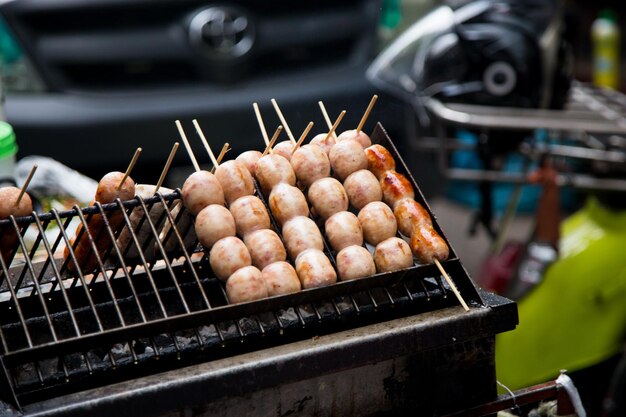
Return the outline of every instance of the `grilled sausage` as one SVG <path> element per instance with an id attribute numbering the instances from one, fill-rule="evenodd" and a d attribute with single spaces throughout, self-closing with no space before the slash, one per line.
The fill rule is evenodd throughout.
<path id="1" fill-rule="evenodd" d="M 357 132 L 357 129 L 349 130 L 343 132 L 338 136 L 337 141 L 340 142 L 340 141 L 353 140 L 359 143 L 363 148 L 367 148 L 372 144 L 369 136 L 361 130 Z"/>
<path id="2" fill-rule="evenodd" d="M 418 262 L 422 264 L 428 264 L 433 263 L 435 259 L 442 261 L 448 258 L 449 254 L 449 249 L 445 241 L 434 229 L 432 225 L 422 224 L 414 227 L 411 233 L 410 243 L 410 247 Z"/>
<path id="3" fill-rule="evenodd" d="M 309 216 L 309 210 L 306 198 L 302 192 L 297 187 L 284 183 L 278 183 L 273 189 L 269 197 L 269 205 L 272 213 L 277 222 L 281 225 L 290 219 L 297 216 Z"/>
<path id="4" fill-rule="evenodd" d="M 209 254 L 209 261 L 212 269 L 216 277 L 225 282 L 235 271 L 241 268 L 252 265 L 252 260 L 251 255 L 246 245 L 239 238 L 232 236 L 228 236 L 217 241 L 212 247 Z"/>
<path id="5" fill-rule="evenodd" d="M 379 181 L 371 171 L 364 169 L 350 174 L 345 180 L 343 184 L 351 205 L 358 210 L 359 210 L 369 203 L 375 201 L 382 201 L 382 189 Z"/>
<path id="6" fill-rule="evenodd" d="M 337 279 L 337 275 L 329 259 L 322 251 L 315 249 L 307 249 L 299 254 L 295 261 L 295 268 L 304 289 L 327 286 L 335 283 Z"/>
<path id="7" fill-rule="evenodd" d="M 99 181 L 96 193 L 96 200 L 102 204 L 106 204 L 111 203 L 118 198 L 122 201 L 129 200 L 135 196 L 135 183 L 128 175 L 121 186 L 119 185 L 126 174 L 117 171 L 108 173 Z M 74 253 L 83 273 L 88 273 L 93 271 L 98 265 L 97 257 L 93 250 L 89 237 L 87 233 L 80 233 L 83 227 L 82 222 L 78 227 L 76 233 L 76 237 L 80 236 L 75 244 Z M 101 214 L 94 214 L 87 222 L 88 229 L 93 239 L 96 250 L 100 258 L 112 247 L 113 242 L 106 228 L 106 224 Z M 107 213 L 108 227 L 114 232 L 120 228 L 124 221 L 123 214 L 117 209 Z M 69 261 L 67 267 L 69 272 L 76 272 L 77 268 L 73 261 Z M 64 253 L 66 258 L 70 255 L 67 246 Z"/>
<path id="8" fill-rule="evenodd" d="M 294 145 L 290 140 L 286 140 L 275 144 L 276 145 L 272 148 L 272 152 L 275 154 L 282 156 L 289 161 L 291 159 Z"/>
<path id="9" fill-rule="evenodd" d="M 255 150 L 250 150 L 242 153 L 234 160 L 236 160 L 244 164 L 250 173 L 254 177 L 256 164 L 262 156 L 262 152 Z"/>
<path id="10" fill-rule="evenodd" d="M 267 209 L 261 200 L 257 197 L 252 195 L 248 195 L 235 200 L 230 206 L 230 211 L 235 221 L 237 234 L 241 237 L 245 237 L 249 233 L 262 229 L 270 229 L 270 218 Z"/>
<path id="11" fill-rule="evenodd" d="M 287 262 L 281 261 L 268 264 L 262 271 L 262 276 L 266 286 L 269 296 L 288 294 L 300 291 L 301 289 L 301 284 L 295 269 Z"/>
<path id="12" fill-rule="evenodd" d="M 424 207 L 413 199 L 407 199 L 403 199 L 397 202 L 393 211 L 397 221 L 399 231 L 406 236 L 410 238 L 413 227 L 425 225 L 432 225 L 432 222 L 428 213 Z"/>
<path id="13" fill-rule="evenodd" d="M 375 245 L 388 238 L 395 236 L 397 232 L 397 221 L 391 209 L 384 202 L 371 202 L 361 209 L 357 216 L 362 228 L 365 241 L 373 245 Z"/>
<path id="14" fill-rule="evenodd" d="M 279 236 L 272 229 L 261 229 L 247 234 L 244 239 L 245 244 L 249 251 L 252 259 L 252 264 L 261 270 L 271 263 L 286 260 L 286 250 Z"/>
<path id="15" fill-rule="evenodd" d="M 395 171 L 386 171 L 383 175 L 380 181 L 383 194 L 383 201 L 388 204 L 391 208 L 395 208 L 397 202 L 403 199 L 414 199 L 414 190 L 409 180 L 403 175 Z"/>
<path id="16" fill-rule="evenodd" d="M 212 204 L 223 205 L 225 204 L 224 192 L 220 183 L 214 175 L 207 171 L 197 171 L 190 175 L 183 184 L 182 190 L 182 199 L 185 206 L 192 215 L 196 215 L 204 208 Z"/>
<path id="17" fill-rule="evenodd" d="M 244 164 L 236 160 L 229 160 L 219 165 L 215 172 L 215 176 L 222 187 L 226 203 L 229 205 L 236 200 L 241 197 L 254 194 L 255 189 L 252 176 Z"/>
<path id="18" fill-rule="evenodd" d="M 331 149 L 329 155 L 330 164 L 333 171 L 334 176 L 341 181 L 344 181 L 347 176 L 356 171 L 367 168 L 367 159 L 362 146 L 356 141 L 347 140 L 337 142 Z"/>
<path id="19" fill-rule="evenodd" d="M 327 155 L 329 154 L 331 149 L 336 143 L 336 139 L 331 134 L 327 139 L 328 133 L 323 133 L 315 136 L 310 142 L 310 144 L 319 146 Z"/>
<path id="20" fill-rule="evenodd" d="M 377 144 L 375 144 L 365 148 L 365 152 L 368 163 L 368 169 L 380 180 L 386 171 L 395 171 L 396 167 L 395 160 L 389 151 L 384 146 Z"/>
<path id="21" fill-rule="evenodd" d="M 282 232 L 283 238 L 288 252 L 291 259 L 295 259 L 304 250 L 312 248 L 322 251 L 324 247 L 323 239 L 320 230 L 314 221 L 308 217 L 302 216 L 298 216 L 289 220 L 283 225 Z"/>
<path id="22" fill-rule="evenodd" d="M 349 201 L 342 184 L 334 178 L 329 177 L 316 180 L 309 188 L 308 193 L 308 198 L 311 205 L 315 211 L 321 218 L 326 219 L 338 212 L 347 210 L 349 205 Z"/>
<path id="23" fill-rule="evenodd" d="M 236 232 L 235 222 L 232 215 L 228 209 L 221 205 L 216 204 L 212 204 L 201 210 L 196 217 L 195 228 L 196 233 L 201 244 L 208 249 L 211 249 L 214 244 L 219 240 L 225 237 L 231 236 L 235 236 Z"/>
<path id="24" fill-rule="evenodd" d="M 372 256 L 368 250 L 361 246 L 352 245 L 354 246 L 347 246 L 338 253 L 336 259 L 339 276 L 342 281 L 363 278 L 376 274 L 376 268 Z"/>
<path id="25" fill-rule="evenodd" d="M 246 266 L 235 271 L 228 279 L 226 283 L 226 290 L 229 302 L 234 304 L 262 299 L 268 297 L 268 292 L 261 271 L 257 268 L 253 266 Z"/>
<path id="26" fill-rule="evenodd" d="M 356 215 L 348 211 L 342 211 L 334 214 L 325 221 L 325 232 L 331 247 L 336 251 L 340 251 L 345 248 L 352 245 L 363 246 L 363 232 L 359 221 Z"/>
<path id="27" fill-rule="evenodd" d="M 292 167 L 288 160 L 277 154 L 269 154 L 260 158 L 257 163 L 255 170 L 255 176 L 262 190 L 266 195 L 270 193 L 275 186 L 280 183 L 285 183 L 294 186 L 296 183 L 296 177 Z"/>
<path id="28" fill-rule="evenodd" d="M 293 154 L 290 161 L 297 178 L 303 187 L 308 187 L 318 179 L 330 176 L 330 162 L 326 153 L 317 145 L 309 144 L 299 147 Z"/>
<path id="29" fill-rule="evenodd" d="M 397 237 L 391 237 L 381 242 L 376 246 L 374 254 L 374 261 L 378 272 L 388 272 L 408 268 L 413 266 L 413 258 L 410 247 L 404 240 Z"/>

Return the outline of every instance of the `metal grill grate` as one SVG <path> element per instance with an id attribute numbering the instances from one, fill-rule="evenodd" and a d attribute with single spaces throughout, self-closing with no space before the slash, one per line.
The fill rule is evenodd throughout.
<path id="1" fill-rule="evenodd" d="M 375 275 L 367 278 L 236 305 L 229 305 L 223 283 L 214 277 L 207 258 L 195 239 L 191 217 L 183 208 L 178 190 L 170 194 L 109 204 L 42 214 L 0 222 L 0 230 L 18 231 L 17 250 L 10 268 L 1 257 L 0 318 L 1 359 L 5 378 L 0 388 L 4 400 L 18 406 L 63 394 L 202 361 L 223 357 L 403 316 L 434 310 L 458 304 L 434 265 L 417 265 L 405 270 Z M 64 260 L 62 249 L 69 246 L 77 224 L 88 234 L 87 223 L 95 216 L 102 216 L 105 226 L 95 235 L 88 236 L 92 245 L 103 236 L 112 242 L 110 249 L 98 257 L 95 271 L 68 272 L 68 263 L 77 261 L 72 249 Z M 443 263 L 469 305 L 482 306 L 483 302 L 452 248 L 450 258 Z M 378 125 L 372 137 L 373 142 L 385 145 L 396 158 L 398 171 L 409 173 L 382 126 Z M 412 177 L 417 199 L 430 211 Z M 129 238 L 128 244 L 119 243 L 123 233 Z M 326 245 L 326 251 L 333 263 L 335 255 Z M 147 214 L 158 210 L 160 214 L 154 218 Z M 435 228 L 445 237 L 433 217 Z"/>

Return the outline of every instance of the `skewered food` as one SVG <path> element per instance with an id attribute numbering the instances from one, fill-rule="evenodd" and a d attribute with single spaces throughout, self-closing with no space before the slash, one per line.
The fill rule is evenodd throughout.
<path id="1" fill-rule="evenodd" d="M 351 204 L 355 209 L 359 210 L 369 203 L 375 201 L 382 201 L 382 191 L 380 183 L 373 173 L 366 169 L 362 169 L 352 173 L 345 180 L 343 184 L 345 190 Z"/>
<path id="2" fill-rule="evenodd" d="M 347 210 L 349 205 L 348 197 L 341 183 L 337 180 L 331 177 L 326 177 L 318 180 L 309 187 L 308 194 L 308 198 L 311 205 L 315 211 L 322 219 L 326 219 L 338 212 Z"/>
<path id="3" fill-rule="evenodd" d="M 336 282 L 337 278 L 336 272 L 327 256 L 321 250 L 315 249 L 306 249 L 298 255 L 295 261 L 295 267 L 303 288 L 307 289 L 311 288 L 327 286 Z"/>
<path id="4" fill-rule="evenodd" d="M 245 236 L 244 239 L 245 244 L 249 251 L 252 259 L 252 264 L 261 270 L 271 263 L 281 261 L 285 261 L 287 256 L 285 248 L 279 236 L 272 229 L 261 229 L 250 233 Z"/>
<path id="5" fill-rule="evenodd" d="M 359 211 L 358 218 L 362 228 L 365 241 L 373 245 L 375 245 L 388 238 L 395 236 L 397 231 L 397 221 L 391 209 L 385 203 L 376 201 L 368 204 Z"/>
<path id="6" fill-rule="evenodd" d="M 325 232 L 331 247 L 336 251 L 340 251 L 346 247 L 354 245 L 361 246 L 363 245 L 363 234 L 361 226 L 356 215 L 348 211 L 342 211 L 334 214 L 325 221 Z"/>
<path id="7" fill-rule="evenodd" d="M 269 296 L 282 295 L 297 292 L 301 290 L 301 284 L 295 269 L 292 265 L 284 261 L 278 261 L 270 264 L 263 268 L 262 272 L 262 276 L 266 286 L 267 290 Z"/>
<path id="8" fill-rule="evenodd" d="M 391 237 L 379 243 L 376 247 L 374 254 L 374 261 L 378 272 L 389 272 L 410 267 L 413 266 L 413 257 L 410 246 L 405 241 L 397 237 Z"/>
<path id="9" fill-rule="evenodd" d="M 338 254 L 336 258 L 338 273 L 341 280 L 343 281 L 362 278 L 376 274 L 376 267 L 371 254 L 366 248 L 356 245 L 344 247 Z"/>
<path id="10" fill-rule="evenodd" d="M 252 265 L 252 259 L 247 247 L 239 238 L 232 236 L 227 236 L 217 241 L 212 247 L 209 254 L 209 261 L 212 269 L 216 277 L 225 282 L 235 271 L 241 268 Z"/>

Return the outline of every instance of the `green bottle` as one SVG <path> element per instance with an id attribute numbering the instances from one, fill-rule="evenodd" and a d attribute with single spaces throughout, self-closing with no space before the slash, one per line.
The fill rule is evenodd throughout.
<path id="1" fill-rule="evenodd" d="M 598 17 L 593 23 L 591 27 L 591 32 L 593 52 L 593 83 L 598 86 L 619 89 L 620 85 L 619 73 L 620 45 L 620 31 L 616 22 L 615 13 L 609 9 L 605 9 L 600 12 Z"/>

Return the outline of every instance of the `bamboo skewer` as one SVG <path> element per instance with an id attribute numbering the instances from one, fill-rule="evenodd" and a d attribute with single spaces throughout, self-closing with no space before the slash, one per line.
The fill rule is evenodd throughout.
<path id="1" fill-rule="evenodd" d="M 139 147 L 135 152 L 133 157 L 121 181 L 116 190 L 119 191 L 130 174 L 130 173 L 134 167 L 138 158 L 142 151 L 142 147 Z"/>
<path id="2" fill-rule="evenodd" d="M 270 142 L 269 137 L 262 118 L 258 104 L 255 102 L 253 106 L 259 126 L 262 135 L 266 146 L 268 146 Z"/>
<path id="3" fill-rule="evenodd" d="M 271 101 L 280 120 L 287 134 L 293 145 L 295 145 L 297 142 L 294 137 L 276 101 L 273 97 Z"/>
<path id="4" fill-rule="evenodd" d="M 34 174 L 38 167 L 37 165 L 33 165 L 26 180 L 21 188 L 20 192 L 18 196 L 14 205 L 17 207 L 21 201 L 22 198 L 25 193 L 28 186 L 32 179 Z"/>
<path id="5" fill-rule="evenodd" d="M 283 129 L 282 125 L 279 125 L 268 145 L 265 149 L 262 155 L 263 156 L 264 156 L 269 152 L 271 152 L 271 149 Z"/>
<path id="6" fill-rule="evenodd" d="M 454 283 L 451 278 L 444 269 L 439 260 L 435 258 L 434 262 L 445 279 L 465 311 L 469 311 L 469 308 L 459 291 Z"/>
<path id="7" fill-rule="evenodd" d="M 308 135 L 314 124 L 315 123 L 311 121 L 307 126 L 298 140 L 296 144 L 293 148 L 292 153 L 296 151 L 300 146 L 306 137 Z"/>
<path id="8" fill-rule="evenodd" d="M 221 162 L 226 154 L 231 149 L 229 144 L 227 141 L 223 146 L 217 158 L 218 165 L 219 164 L 221 164 Z M 211 173 L 214 173 L 216 168 L 215 166 L 211 169 Z"/>
<path id="9" fill-rule="evenodd" d="M 219 163 L 215 157 L 215 156 L 212 151 L 200 126 L 196 119 L 193 119 L 192 123 L 194 124 L 196 131 L 200 138 L 204 146 L 207 151 L 212 162 L 215 168 L 219 167 Z"/>
<path id="10" fill-rule="evenodd" d="M 330 118 L 322 101 L 318 101 L 319 106 L 328 128 L 331 129 L 333 124 Z"/>
<path id="11" fill-rule="evenodd" d="M 343 110 L 338 117 L 333 125 L 331 126 L 329 131 L 323 142 L 326 143 L 326 141 L 331 137 L 329 136 L 333 135 L 336 137 L 335 133 L 336 129 L 344 117 L 347 111 Z"/>
<path id="12" fill-rule="evenodd" d="M 374 94 L 361 120 L 356 129 L 357 133 L 360 133 L 372 109 L 378 98 L 378 96 Z"/>
<path id="13" fill-rule="evenodd" d="M 179 142 L 175 142 L 167 160 L 165 166 L 157 183 L 155 189 L 154 194 L 156 194 L 162 185 L 169 169 L 175 155 L 177 151 L 179 146 Z"/>
<path id="14" fill-rule="evenodd" d="M 200 167 L 191 148 L 188 140 L 185 133 L 179 120 L 176 120 L 175 122 L 182 140 L 184 144 L 196 171 L 197 172 L 201 171 Z"/>

